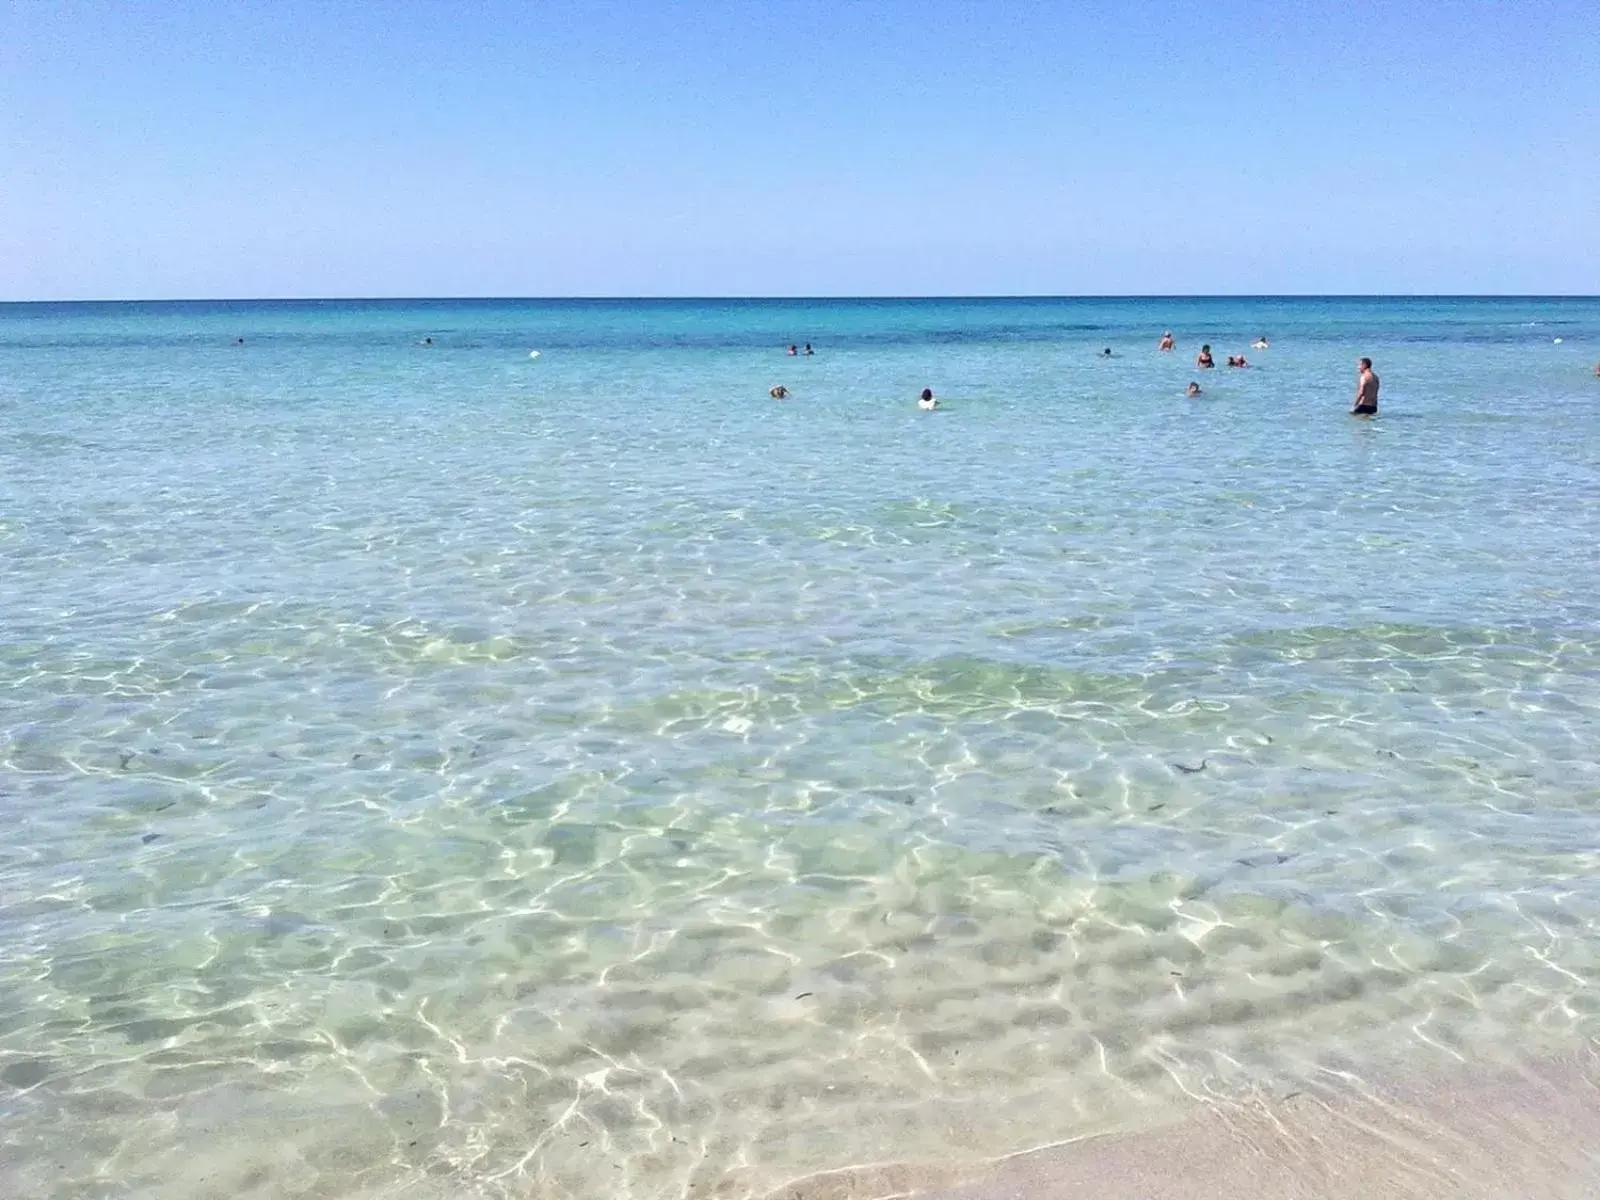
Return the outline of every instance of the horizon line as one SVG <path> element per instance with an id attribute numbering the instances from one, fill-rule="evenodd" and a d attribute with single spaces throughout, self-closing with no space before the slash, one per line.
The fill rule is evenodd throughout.
<path id="1" fill-rule="evenodd" d="M 274 304 L 318 303 L 335 304 L 366 303 L 674 303 L 737 302 L 755 303 L 1001 301 L 1176 301 L 1215 300 L 1600 300 L 1600 293 L 1387 292 L 1175 293 L 1129 293 L 986 293 L 762 295 L 752 294 L 623 295 L 619 294 L 531 295 L 370 295 L 105 297 L 0 299 L 0 306 L 99 304 Z"/>

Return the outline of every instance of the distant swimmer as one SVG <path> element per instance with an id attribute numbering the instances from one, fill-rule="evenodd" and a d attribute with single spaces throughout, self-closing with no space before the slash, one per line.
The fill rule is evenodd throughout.
<path id="1" fill-rule="evenodd" d="M 939 406 L 934 394 L 930 388 L 924 388 L 921 393 L 918 402 L 919 409 L 923 411 L 935 411 Z"/>
<path id="2" fill-rule="evenodd" d="M 1373 371 L 1371 358 L 1363 357 L 1359 360 L 1359 369 L 1358 383 L 1352 415 L 1373 416 L 1378 413 L 1378 402 L 1380 379 Z"/>
<path id="3" fill-rule="evenodd" d="M 1227 366 L 1232 367 L 1241 368 L 1250 366 L 1247 360 L 1242 354 L 1237 356 L 1229 356 L 1227 360 Z"/>
<path id="4" fill-rule="evenodd" d="M 769 389 L 769 395 L 775 399 L 785 399 L 789 394 L 789 390 L 783 385 L 776 385 Z"/>
<path id="5" fill-rule="evenodd" d="M 1110 347 L 1104 347 L 1100 353 L 1100 357 L 1108 358 L 1113 356 L 1113 353 Z"/>
<path id="6" fill-rule="evenodd" d="M 1597 378 L 1600 378 L 1600 363 L 1596 363 L 1594 370 L 1594 373 Z"/>
<path id="7" fill-rule="evenodd" d="M 814 356 L 814 351 L 812 346 L 809 342 L 804 345 L 804 356 Z"/>
<path id="8" fill-rule="evenodd" d="M 1201 395 L 1202 391 L 1198 382 L 1191 381 L 1187 386 L 1186 395 L 1189 397 L 1196 397 Z"/>
<path id="9" fill-rule="evenodd" d="M 1173 335 L 1170 330 L 1163 333 L 1158 349 L 1163 352 L 1170 352 L 1174 350 L 1175 346 Z"/>
<path id="10" fill-rule="evenodd" d="M 1266 336 L 1262 334 L 1252 345 L 1253 349 L 1261 350 L 1269 348 L 1269 342 Z"/>
<path id="11" fill-rule="evenodd" d="M 786 353 L 790 356 L 797 356 L 799 352 L 796 344 L 790 344 Z"/>
<path id="12" fill-rule="evenodd" d="M 244 338 L 240 337 L 235 337 L 233 344 L 236 345 L 241 346 L 245 344 Z M 1600 368 L 1597 368 L 1597 373 L 1600 373 Z"/>
<path id="13" fill-rule="evenodd" d="M 431 347 L 435 344 L 431 336 L 426 336 L 418 344 L 422 346 Z"/>
<path id="14" fill-rule="evenodd" d="M 1199 367 L 1205 369 L 1209 369 L 1214 368 L 1214 362 L 1209 344 L 1205 344 L 1201 349 L 1195 360 L 1195 364 Z"/>

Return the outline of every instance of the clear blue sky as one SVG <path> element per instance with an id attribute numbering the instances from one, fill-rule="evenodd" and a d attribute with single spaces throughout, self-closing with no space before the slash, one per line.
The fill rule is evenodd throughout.
<path id="1" fill-rule="evenodd" d="M 778 0 L 587 2 L 66 3 L 0 0 L 0 299 L 269 296 L 1412 292 L 1600 292 L 1600 0 L 1218 0 L 1214 3 Z"/>

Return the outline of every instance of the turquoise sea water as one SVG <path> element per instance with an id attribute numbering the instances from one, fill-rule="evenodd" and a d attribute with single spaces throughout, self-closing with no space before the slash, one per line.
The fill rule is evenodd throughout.
<path id="1" fill-rule="evenodd" d="M 1600 300 L 1256 300 L 0 304 L 0 922 L 0 1191 L 13 1196 L 754 1196 L 850 1163 L 969 1160 L 1306 1082 L 1564 1051 L 1600 1034 L 1600 378 Z M 1360 353 L 1385 379 L 1379 420 L 1346 416 Z M 1256 365 L 1201 373 L 1190 362 L 1201 341 Z M 924 385 L 946 408 L 916 411 Z"/>

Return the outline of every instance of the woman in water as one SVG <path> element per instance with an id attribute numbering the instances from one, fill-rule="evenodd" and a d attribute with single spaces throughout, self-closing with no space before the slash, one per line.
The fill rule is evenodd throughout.
<path id="1" fill-rule="evenodd" d="M 935 411 L 938 407 L 938 402 L 930 388 L 924 388 L 918 400 L 918 406 L 921 411 Z"/>
<path id="2" fill-rule="evenodd" d="M 769 389 L 769 395 L 775 399 L 783 399 L 787 397 L 789 392 L 785 385 L 776 385 Z"/>
<path id="3" fill-rule="evenodd" d="M 1189 397 L 1196 397 L 1202 394 L 1200 386 L 1197 382 L 1192 381 L 1187 385 L 1186 395 Z"/>
<path id="4" fill-rule="evenodd" d="M 1261 335 L 1252 345 L 1253 349 L 1261 350 L 1269 348 L 1269 342 L 1265 335 Z"/>
<path id="5" fill-rule="evenodd" d="M 1175 348 L 1175 344 L 1173 336 L 1170 330 L 1163 333 L 1158 349 L 1163 352 L 1170 352 Z"/>
<path id="6" fill-rule="evenodd" d="M 1209 344 L 1204 344 L 1201 349 L 1195 360 L 1197 366 L 1204 369 L 1209 369 L 1214 368 L 1214 362 Z"/>

